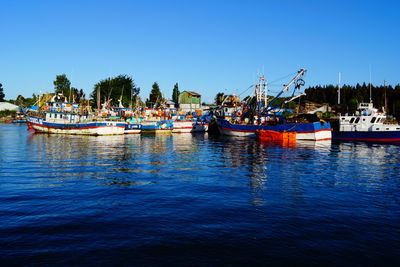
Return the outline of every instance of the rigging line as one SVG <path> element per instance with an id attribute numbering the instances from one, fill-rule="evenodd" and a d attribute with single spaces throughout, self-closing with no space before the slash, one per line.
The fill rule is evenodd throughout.
<path id="1" fill-rule="evenodd" d="M 254 86 L 255 85 L 252 85 L 250 86 L 242 92 L 239 94 L 237 95 L 240 96 Z"/>
<path id="2" fill-rule="evenodd" d="M 274 83 L 292 76 L 295 74 L 297 74 L 297 72 L 292 72 L 294 73 L 291 73 L 287 75 L 277 79 L 270 82 L 267 82 L 268 85 L 277 86 L 282 86 L 282 84 L 274 84 Z M 242 92 L 239 94 L 237 95 L 240 96 L 254 86 L 255 85 L 252 85 L 250 86 Z"/>
<path id="3" fill-rule="evenodd" d="M 293 75 L 298 73 L 299 72 L 295 72 L 291 73 L 283 77 L 277 79 L 270 82 L 268 82 L 268 84 L 272 84 L 279 81 L 287 78 L 293 76 Z"/>

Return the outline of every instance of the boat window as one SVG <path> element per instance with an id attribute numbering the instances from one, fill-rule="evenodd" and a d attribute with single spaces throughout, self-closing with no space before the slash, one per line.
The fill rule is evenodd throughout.
<path id="1" fill-rule="evenodd" d="M 360 120 L 359 116 L 355 121 L 355 123 L 358 123 Z M 363 120 L 365 120 L 364 118 Z"/>
<path id="2" fill-rule="evenodd" d="M 55 118 L 57 118 L 57 114 L 55 114 Z"/>
<path id="3" fill-rule="evenodd" d="M 376 128 L 376 130 L 379 130 L 381 128 Z"/>
<path id="4" fill-rule="evenodd" d="M 355 119 L 356 118 L 351 118 L 350 121 L 350 123 L 353 123 Z"/>
<path id="5" fill-rule="evenodd" d="M 374 117 L 371 119 L 371 123 L 374 123 L 376 119 L 376 117 Z"/>
<path id="6" fill-rule="evenodd" d="M 49 114 L 49 117 L 52 118 L 52 114 Z"/>
<path id="7" fill-rule="evenodd" d="M 363 121 L 365 121 L 365 118 L 363 118 Z"/>
<path id="8" fill-rule="evenodd" d="M 386 128 L 386 130 L 389 130 L 389 128 Z"/>
<path id="9" fill-rule="evenodd" d="M 381 118 L 378 118 L 376 121 L 377 124 L 379 122 Z"/>
<path id="10" fill-rule="evenodd" d="M 344 116 L 343 118 L 340 119 L 345 120 Z"/>
<path id="11" fill-rule="evenodd" d="M 396 128 L 396 130 L 400 130 L 400 128 Z"/>

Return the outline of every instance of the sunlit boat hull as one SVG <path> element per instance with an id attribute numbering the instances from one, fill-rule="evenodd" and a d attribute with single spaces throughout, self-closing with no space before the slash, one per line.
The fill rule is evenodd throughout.
<path id="1" fill-rule="evenodd" d="M 128 134 L 140 134 L 142 129 L 141 130 L 142 126 L 139 124 L 133 124 L 127 123 L 125 126 L 125 132 L 123 133 Z"/>
<path id="2" fill-rule="evenodd" d="M 38 133 L 59 134 L 84 135 L 117 135 L 124 134 L 125 130 L 125 123 L 108 121 L 96 122 L 72 123 L 59 123 L 45 122 L 42 118 L 34 117 L 27 117 L 27 121 L 34 131 Z"/>
<path id="3" fill-rule="evenodd" d="M 219 120 L 217 121 L 220 132 L 224 135 L 242 137 L 256 137 L 256 130 L 270 130 L 280 132 L 284 131 L 291 132 L 296 132 L 296 140 L 311 140 L 315 141 L 326 140 L 332 140 L 332 130 L 330 124 L 326 122 L 302 123 L 295 123 L 281 124 L 270 126 L 259 125 L 237 124 L 233 124 L 226 120 Z"/>
<path id="4" fill-rule="evenodd" d="M 144 134 L 171 134 L 173 130 L 173 126 L 172 121 L 166 120 L 167 121 L 153 122 L 143 122 L 141 125 L 141 133 Z"/>
<path id="5" fill-rule="evenodd" d="M 174 121 L 173 124 L 174 126 L 173 133 L 187 133 L 200 132 L 204 132 L 208 131 L 208 123 L 206 122 L 186 121 Z"/>
<path id="6" fill-rule="evenodd" d="M 194 125 L 194 121 L 173 121 L 173 133 L 189 133 L 193 131 Z"/>

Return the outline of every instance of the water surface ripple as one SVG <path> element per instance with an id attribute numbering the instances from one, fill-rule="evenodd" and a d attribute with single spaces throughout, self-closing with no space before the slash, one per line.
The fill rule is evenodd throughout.
<path id="1" fill-rule="evenodd" d="M 169 136 L 142 136 L 138 135 L 94 137 L 32 134 L 23 126 L 2 124 L 0 130 L 0 264 L 31 265 L 188 265 L 192 266 L 293 264 L 298 265 L 359 265 L 395 265 L 400 259 L 400 146 L 381 144 L 314 142 L 298 142 L 295 147 L 260 143 L 256 140 L 218 137 L 205 134 L 181 134 Z"/>

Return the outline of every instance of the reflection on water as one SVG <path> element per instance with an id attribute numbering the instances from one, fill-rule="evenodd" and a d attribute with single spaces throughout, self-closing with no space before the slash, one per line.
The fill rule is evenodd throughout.
<path id="1" fill-rule="evenodd" d="M 39 263 L 63 261 L 69 265 L 71 257 L 81 264 L 89 256 L 104 259 L 98 247 L 104 248 L 112 265 L 130 256 L 144 265 L 149 263 L 143 255 L 149 255 L 163 247 L 173 263 L 195 259 L 201 265 L 219 265 L 206 255 L 217 253 L 221 262 L 263 264 L 275 257 L 290 264 L 318 259 L 337 264 L 357 263 L 360 258 L 353 255 L 354 247 L 363 255 L 370 255 L 368 263 L 376 262 L 385 253 L 393 257 L 393 244 L 398 244 L 399 229 L 400 147 L 395 145 L 358 143 L 316 142 L 297 142 L 295 146 L 259 142 L 255 139 L 221 137 L 204 134 L 180 134 L 148 136 L 135 135 L 119 136 L 79 136 L 31 134 L 24 127 L 0 125 L 0 218 L 2 222 L 0 229 L 0 247 L 7 247 L 3 255 L 10 259 L 28 259 L 34 254 Z M 74 247 L 79 247 L 84 256 L 76 256 Z M 229 242 L 229 249 L 220 245 Z M 329 257 L 333 253 L 344 257 Z M 370 240 L 368 244 L 359 241 L 366 239 Z M 382 239 L 387 246 L 382 246 Z"/>

